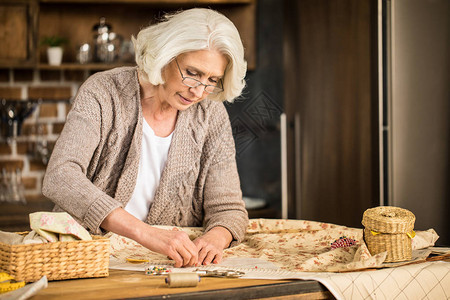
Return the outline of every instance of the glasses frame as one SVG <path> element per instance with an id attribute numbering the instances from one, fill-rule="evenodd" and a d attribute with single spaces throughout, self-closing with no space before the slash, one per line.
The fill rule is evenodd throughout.
<path id="1" fill-rule="evenodd" d="M 210 85 L 204 84 L 200 81 L 194 78 L 188 76 L 184 76 L 178 63 L 176 58 L 175 57 L 175 61 L 179 71 L 182 78 L 182 83 L 186 86 L 191 88 L 195 88 L 201 85 L 204 86 L 204 92 L 208 94 L 218 94 L 224 91 L 222 79 L 219 79 L 221 86 L 215 85 Z M 197 85 L 190 85 L 185 82 L 186 79 L 192 80 L 197 83 L 195 84 Z M 213 90 L 214 91 L 208 91 L 207 88 L 212 86 Z"/>

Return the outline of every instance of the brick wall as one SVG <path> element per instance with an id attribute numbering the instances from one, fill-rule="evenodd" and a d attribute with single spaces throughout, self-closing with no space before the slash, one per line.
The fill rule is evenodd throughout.
<path id="1" fill-rule="evenodd" d="M 80 85 L 92 72 L 81 70 L 45 70 L 23 69 L 0 69 L 0 99 L 19 101 L 25 101 L 29 99 L 42 99 L 42 102 L 35 104 L 34 112 L 25 120 L 21 129 L 21 133 L 16 140 L 5 137 L 7 125 L 4 112 L 2 116 L 2 135 L 0 139 L 0 169 L 13 170 L 20 169 L 26 202 L 27 204 L 0 202 L 0 230 L 28 230 L 28 213 L 41 210 L 49 210 L 54 206 L 51 202 L 43 197 L 41 191 L 42 181 L 46 166 L 45 148 L 50 152 L 62 129 L 68 112 L 70 108 L 70 100 L 76 93 Z M 6 108 L 2 105 L 2 109 Z"/>

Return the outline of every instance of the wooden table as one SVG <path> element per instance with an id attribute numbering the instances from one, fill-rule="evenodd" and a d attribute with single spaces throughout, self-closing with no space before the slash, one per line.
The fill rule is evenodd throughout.
<path id="1" fill-rule="evenodd" d="M 75 279 L 49 282 L 48 287 L 30 299 L 35 300 L 46 299 L 62 299 L 66 300 L 75 299 L 163 299 L 214 299 L 218 300 L 227 299 L 256 299 L 260 298 L 283 299 L 334 299 L 331 293 L 321 284 L 315 281 L 291 280 L 265 280 L 230 278 L 219 278 L 203 277 L 197 287 L 183 288 L 170 288 L 165 284 L 164 277 L 146 275 L 142 272 L 117 270 L 110 270 L 110 276 L 103 278 Z"/>

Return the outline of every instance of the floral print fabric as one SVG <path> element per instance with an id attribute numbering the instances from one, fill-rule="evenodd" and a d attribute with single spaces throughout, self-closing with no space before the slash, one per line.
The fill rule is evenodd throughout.
<path id="1" fill-rule="evenodd" d="M 92 238 L 85 228 L 84 228 L 77 222 L 66 212 L 36 212 L 29 215 L 30 221 L 30 227 L 37 233 L 49 242 L 64 241 L 87 240 L 92 240 Z"/>
<path id="2" fill-rule="evenodd" d="M 363 240 L 363 229 L 352 228 L 331 224 L 311 221 L 293 220 L 251 219 L 243 242 L 235 247 L 224 249 L 224 258 L 241 257 L 256 258 L 271 262 L 283 270 L 298 272 L 310 271 L 317 272 L 341 272 L 380 267 L 386 257 L 386 253 L 382 253 L 372 256 Z M 166 256 L 150 251 L 132 240 L 113 234 L 109 234 L 111 245 L 111 255 L 123 262 L 127 259 L 140 259 L 147 260 L 153 264 L 171 264 Z M 157 227 L 172 230 L 184 230 L 193 240 L 203 233 L 202 228 L 165 226 Z M 333 249 L 331 243 L 343 237 L 354 240 L 355 245 Z"/>

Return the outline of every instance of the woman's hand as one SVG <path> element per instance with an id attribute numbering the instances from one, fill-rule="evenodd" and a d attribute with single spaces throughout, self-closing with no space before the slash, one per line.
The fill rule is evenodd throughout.
<path id="1" fill-rule="evenodd" d="M 186 267 L 196 265 L 198 260 L 198 253 L 196 245 L 190 240 L 188 234 L 182 231 L 161 229 L 148 226 L 148 230 L 142 233 L 138 242 L 145 247 L 155 252 L 167 255 L 171 259 L 175 261 L 175 267 Z"/>
<path id="2" fill-rule="evenodd" d="M 214 227 L 204 235 L 194 240 L 194 244 L 196 245 L 198 252 L 198 264 L 209 265 L 211 262 L 216 264 L 221 262 L 223 255 L 223 249 L 228 247 L 232 240 L 232 235 L 226 228 L 222 227 Z"/>
<path id="3" fill-rule="evenodd" d="M 141 221 L 130 214 L 122 208 L 117 208 L 108 215 L 101 224 L 101 227 L 107 230 L 132 239 L 152 251 L 166 255 L 175 261 L 175 267 L 184 267 L 196 265 L 198 261 L 198 251 L 196 246 L 189 238 L 188 234 L 182 231 L 166 230 L 153 227 Z"/>

